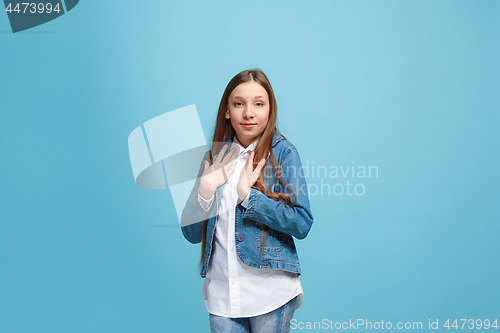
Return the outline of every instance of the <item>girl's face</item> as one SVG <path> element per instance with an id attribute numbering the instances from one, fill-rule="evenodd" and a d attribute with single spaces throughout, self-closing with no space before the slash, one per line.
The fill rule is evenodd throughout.
<path id="1" fill-rule="evenodd" d="M 237 86 L 231 93 L 228 99 L 228 109 L 224 118 L 231 120 L 232 126 L 236 132 L 237 138 L 245 148 L 252 143 L 255 139 L 261 135 L 266 127 L 268 121 L 270 109 L 269 102 L 269 98 L 266 90 L 261 85 L 254 81 L 248 81 Z"/>

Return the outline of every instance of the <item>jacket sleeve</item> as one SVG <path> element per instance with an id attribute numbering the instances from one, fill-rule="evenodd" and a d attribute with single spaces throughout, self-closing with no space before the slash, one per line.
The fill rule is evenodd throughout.
<path id="1" fill-rule="evenodd" d="M 202 160 L 199 171 L 192 190 L 188 198 L 181 215 L 181 229 L 184 236 L 188 241 L 194 244 L 202 242 L 201 241 L 203 222 L 215 214 L 217 204 L 212 203 L 208 210 L 203 209 L 198 199 L 198 191 L 200 183 L 200 178 L 204 169 L 204 161 L 208 159 L 208 151 Z"/>
<path id="2" fill-rule="evenodd" d="M 270 198 L 257 189 L 251 187 L 247 209 L 242 210 L 243 217 L 266 225 L 273 229 L 293 236 L 301 240 L 306 237 L 313 223 L 313 217 L 310 208 L 307 187 L 299 155 L 295 147 L 292 146 L 287 152 L 285 157 L 281 165 L 283 178 L 293 190 L 296 196 L 295 206 L 291 207 L 279 201 Z M 288 193 L 291 197 L 292 202 L 294 202 L 294 198 L 293 194 L 288 187 L 283 185 L 280 180 L 280 187 L 273 192 Z"/>

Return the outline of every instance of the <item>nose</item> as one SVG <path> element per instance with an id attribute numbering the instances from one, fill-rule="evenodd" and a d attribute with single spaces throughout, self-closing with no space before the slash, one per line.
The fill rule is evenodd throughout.
<path id="1" fill-rule="evenodd" d="M 250 105 L 246 105 L 244 109 L 243 116 L 243 117 L 245 120 L 252 119 L 254 117 L 253 113 L 253 109 Z"/>

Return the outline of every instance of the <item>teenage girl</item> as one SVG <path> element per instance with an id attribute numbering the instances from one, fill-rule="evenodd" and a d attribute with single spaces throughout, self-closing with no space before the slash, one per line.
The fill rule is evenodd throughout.
<path id="1" fill-rule="evenodd" d="M 300 268 L 293 237 L 300 239 L 306 238 L 313 222 L 303 171 L 299 155 L 295 147 L 279 133 L 276 127 L 277 115 L 277 105 L 272 87 L 266 75 L 261 70 L 246 70 L 234 76 L 226 87 L 220 103 L 212 146 L 203 159 L 197 179 L 182 214 L 181 221 L 183 235 L 191 243 L 201 243 L 201 276 L 205 278 L 202 294 L 209 314 L 211 332 L 289 332 L 291 320 L 296 309 L 301 305 L 303 292 L 299 278 Z"/>

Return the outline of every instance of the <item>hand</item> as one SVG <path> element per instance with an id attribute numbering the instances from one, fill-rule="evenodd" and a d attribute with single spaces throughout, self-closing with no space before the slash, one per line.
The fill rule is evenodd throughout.
<path id="1" fill-rule="evenodd" d="M 241 201 L 245 199 L 249 192 L 251 187 L 254 185 L 257 180 L 262 169 L 266 162 L 266 159 L 261 159 L 254 171 L 253 166 L 253 161 L 255 153 L 252 151 L 242 171 L 241 172 L 239 181 L 237 187 L 237 194 Z"/>
<path id="2" fill-rule="evenodd" d="M 207 160 L 204 161 L 204 171 L 200 179 L 200 185 L 198 191 L 199 195 L 206 200 L 210 200 L 218 187 L 225 183 L 231 176 L 236 166 L 236 163 L 232 163 L 237 156 L 235 147 L 222 159 L 223 156 L 228 147 L 227 143 L 221 150 L 213 164 L 210 166 Z"/>

